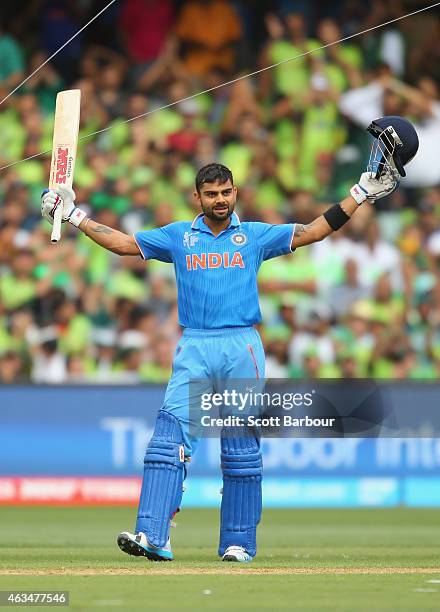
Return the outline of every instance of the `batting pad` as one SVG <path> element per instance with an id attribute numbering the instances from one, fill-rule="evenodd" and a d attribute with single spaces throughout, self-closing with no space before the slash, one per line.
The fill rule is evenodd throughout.
<path id="1" fill-rule="evenodd" d="M 169 536 L 170 520 L 179 507 L 182 496 L 182 486 L 185 475 L 184 462 L 184 447 L 182 431 L 178 420 L 170 414 L 162 410 L 158 414 L 154 433 L 147 448 L 144 463 L 144 472 L 135 531 L 145 533 L 150 544 L 159 547 L 165 546 Z"/>
<path id="2" fill-rule="evenodd" d="M 223 493 L 221 507 L 221 517 L 219 555 L 222 556 L 229 545 L 241 546 L 253 557 L 256 553 L 256 529 L 261 517 L 262 501 L 262 461 L 258 439 L 250 432 L 233 435 L 228 431 L 227 435 L 222 435 L 221 442 L 221 463 L 223 475 Z"/>

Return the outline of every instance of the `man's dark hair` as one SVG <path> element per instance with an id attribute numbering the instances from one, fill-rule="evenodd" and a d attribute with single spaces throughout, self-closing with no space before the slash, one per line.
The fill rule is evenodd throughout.
<path id="1" fill-rule="evenodd" d="M 233 176 L 231 171 L 225 166 L 221 164 L 217 163 L 212 163 L 207 165 L 206 165 L 199 170 L 196 176 L 195 182 L 196 190 L 200 195 L 201 186 L 205 183 L 213 183 L 218 182 L 222 184 L 230 180 L 233 185 Z"/>

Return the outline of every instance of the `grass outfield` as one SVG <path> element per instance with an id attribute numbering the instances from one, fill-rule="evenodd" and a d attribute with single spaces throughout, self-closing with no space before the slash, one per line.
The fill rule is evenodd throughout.
<path id="1" fill-rule="evenodd" d="M 170 563 L 157 564 L 122 554 L 115 544 L 116 533 L 132 527 L 135 509 L 131 508 L 82 508 L 0 507 L 0 590 L 70 590 L 71 610 L 88 610 L 96 608 L 135 610 L 270 610 L 440 610 L 440 523 L 438 510 L 400 509 L 372 510 L 265 510 L 259 533 L 259 555 L 250 565 L 223 564 L 217 559 L 218 512 L 211 510 L 185 510 L 178 518 L 178 527 L 171 532 L 177 561 Z"/>

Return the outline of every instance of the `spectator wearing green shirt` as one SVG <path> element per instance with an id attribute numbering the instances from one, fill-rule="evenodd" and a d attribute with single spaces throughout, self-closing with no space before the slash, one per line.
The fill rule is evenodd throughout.
<path id="1" fill-rule="evenodd" d="M 325 59 L 325 74 L 334 89 L 341 92 L 348 88 L 360 87 L 363 83 L 361 70 L 363 65 L 361 52 L 357 45 L 348 42 L 335 44 L 343 37 L 338 24 L 334 19 L 327 18 L 320 21 L 317 28 L 317 34 L 320 42 L 324 45 L 330 45 L 323 52 L 323 59 Z"/>
<path id="2" fill-rule="evenodd" d="M 167 338 L 158 336 L 154 341 L 153 350 L 153 361 L 144 363 L 140 366 L 139 371 L 142 381 L 152 383 L 165 383 L 169 378 L 171 372 L 173 353 L 173 345 Z"/>
<path id="3" fill-rule="evenodd" d="M 27 82 L 24 86 L 22 91 L 35 95 L 44 117 L 52 114 L 55 110 L 55 105 L 56 95 L 63 87 L 63 81 L 53 66 L 49 63 L 40 68 L 47 59 L 47 55 L 41 51 L 37 51 L 30 56 L 28 69 L 31 73 L 39 69 Z M 50 123 L 52 127 L 52 119 Z"/>
<path id="4" fill-rule="evenodd" d="M 24 72 L 24 63 L 22 50 L 14 38 L 7 33 L 0 20 L 0 88 L 4 90 L 5 95 L 18 84 L 22 80 Z M 1 97 L 3 97 L 3 92 L 0 92 Z"/>
<path id="5" fill-rule="evenodd" d="M 38 283 L 34 277 L 33 272 L 35 265 L 33 253 L 24 249 L 16 253 L 18 254 L 11 260 L 10 269 L 6 268 L 5 272 L 0 277 L 0 293 L 3 304 L 7 310 L 12 310 L 27 304 L 37 297 L 38 289 Z"/>
<path id="6" fill-rule="evenodd" d="M 291 12 L 284 18 L 285 36 L 281 36 L 283 26 L 277 22 L 277 27 L 273 27 L 276 17 L 272 15 L 272 20 L 267 26 L 272 39 L 264 50 L 261 62 L 264 66 L 294 58 L 295 61 L 285 63 L 278 66 L 273 70 L 264 72 L 260 80 L 261 94 L 266 97 L 271 91 L 278 95 L 285 95 L 296 96 L 300 101 L 304 91 L 307 91 L 311 70 L 319 57 L 318 53 L 297 57 L 316 50 L 320 47 L 319 41 L 307 37 L 303 14 Z"/>

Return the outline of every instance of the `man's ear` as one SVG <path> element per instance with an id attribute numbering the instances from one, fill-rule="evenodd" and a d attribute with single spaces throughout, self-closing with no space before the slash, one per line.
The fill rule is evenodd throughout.
<path id="1" fill-rule="evenodd" d="M 201 208 L 201 197 L 199 193 L 198 193 L 196 189 L 193 193 L 193 196 L 195 204 L 200 208 Z"/>

